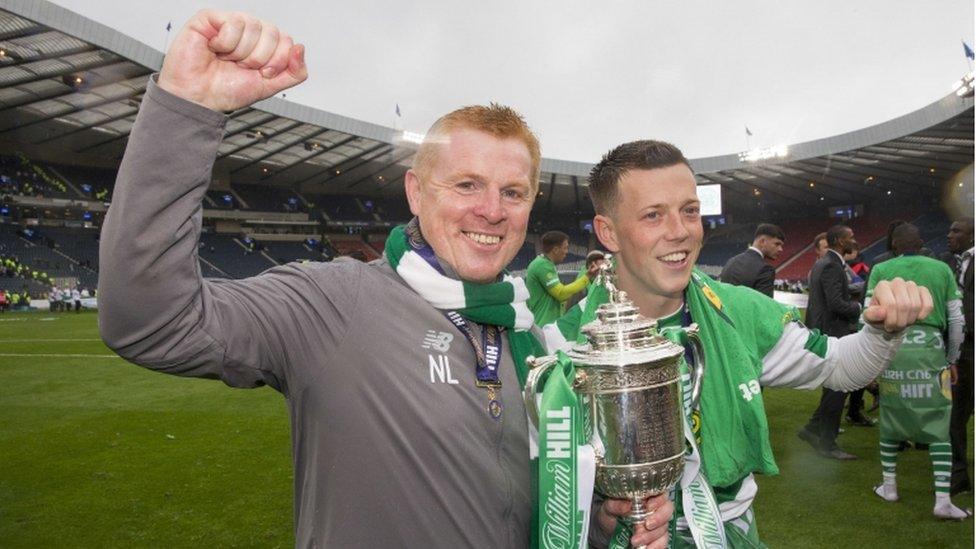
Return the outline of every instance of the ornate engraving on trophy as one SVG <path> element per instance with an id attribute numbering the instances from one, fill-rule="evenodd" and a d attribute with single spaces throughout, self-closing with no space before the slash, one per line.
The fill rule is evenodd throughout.
<path id="1" fill-rule="evenodd" d="M 658 334 L 656 321 L 642 316 L 623 291 L 617 290 L 614 274 L 607 261 L 595 280 L 607 289 L 610 300 L 598 307 L 595 320 L 581 328 L 588 341 L 567 352 L 577 370 L 573 389 L 587 413 L 597 451 L 596 490 L 605 496 L 633 500 L 633 510 L 626 520 L 631 523 L 641 522 L 648 514 L 643 507 L 643 498 L 668 491 L 679 481 L 683 471 L 685 449 L 681 386 L 679 364 L 685 348 Z M 540 357 L 529 362 L 530 368 L 540 368 L 536 375 L 531 375 L 525 391 L 526 405 L 531 418 L 535 409 L 536 381 L 544 370 L 555 363 L 554 357 Z M 691 374 L 696 387 L 691 391 L 697 396 L 704 368 L 695 326 L 684 329 L 694 346 L 697 369 Z"/>

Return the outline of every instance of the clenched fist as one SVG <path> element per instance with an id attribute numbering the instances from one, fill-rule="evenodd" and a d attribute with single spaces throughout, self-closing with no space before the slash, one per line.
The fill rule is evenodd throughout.
<path id="1" fill-rule="evenodd" d="M 899 277 L 889 281 L 881 281 L 875 286 L 870 304 L 863 313 L 864 321 L 890 333 L 898 332 L 917 321 L 926 317 L 933 309 L 932 297 L 927 288 L 918 285 L 912 281 L 905 281 Z"/>
<path id="2" fill-rule="evenodd" d="M 283 33 L 274 25 L 244 13 L 201 10 L 192 17 L 178 33 L 165 58 L 158 82 L 159 86 L 171 93 L 214 110 L 229 111 L 245 107 L 304 81 L 307 77 L 307 70 L 304 60 L 304 46 L 294 44 L 291 37 Z"/>

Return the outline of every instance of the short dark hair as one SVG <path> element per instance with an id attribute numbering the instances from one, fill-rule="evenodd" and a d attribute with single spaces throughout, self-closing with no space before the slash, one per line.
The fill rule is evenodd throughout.
<path id="1" fill-rule="evenodd" d="M 851 230 L 847 225 L 839 224 L 831 227 L 826 233 L 826 238 L 828 246 L 832 247 L 836 245 L 839 241 L 842 238 Z"/>
<path id="2" fill-rule="evenodd" d="M 965 216 L 956 219 L 952 222 L 961 224 L 964 228 L 964 232 L 972 234 L 974 231 L 974 218 L 970 216 Z"/>
<path id="3" fill-rule="evenodd" d="M 604 252 L 597 250 L 591 250 L 587 255 L 585 259 L 585 264 L 588 268 L 593 262 L 606 258 Z"/>
<path id="4" fill-rule="evenodd" d="M 815 249 L 817 247 L 820 240 L 824 240 L 826 241 L 827 236 L 827 232 L 821 232 L 815 236 L 813 240 L 813 245 Z"/>
<path id="5" fill-rule="evenodd" d="M 548 253 L 553 249 L 561 245 L 565 242 L 569 240 L 569 236 L 565 233 L 560 231 L 550 231 L 543 234 L 541 238 L 543 253 Z"/>
<path id="6" fill-rule="evenodd" d="M 617 183 L 626 172 L 632 170 L 646 170 L 664 168 L 683 163 L 691 170 L 691 165 L 680 150 L 672 144 L 663 141 L 647 140 L 639 140 L 620 145 L 610 151 L 591 169 L 589 177 L 589 194 L 597 214 L 605 214 L 612 211 L 617 192 Z"/>
<path id="7" fill-rule="evenodd" d="M 892 249 L 898 253 L 913 252 L 918 252 L 924 243 L 916 226 L 906 222 L 894 228 L 891 235 L 891 239 Z"/>
<path id="8" fill-rule="evenodd" d="M 886 250 L 890 252 L 893 251 L 893 233 L 897 227 L 904 225 L 906 221 L 899 219 L 897 219 L 890 222 L 887 228 L 886 235 Z"/>
<path id="9" fill-rule="evenodd" d="M 763 223 L 758 225 L 754 235 L 754 239 L 763 236 L 767 236 L 779 239 L 780 240 L 785 241 L 785 235 L 781 228 L 775 224 Z"/>

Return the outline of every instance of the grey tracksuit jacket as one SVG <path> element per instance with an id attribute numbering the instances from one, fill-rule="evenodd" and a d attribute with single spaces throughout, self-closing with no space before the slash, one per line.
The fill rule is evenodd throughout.
<path id="1" fill-rule="evenodd" d="M 125 359 L 163 373 L 218 379 L 233 387 L 272 386 L 285 396 L 290 417 L 295 475 L 294 498 L 296 546 L 303 547 L 522 547 L 528 545 L 531 497 L 526 419 L 510 354 L 503 349 L 501 400 L 505 408 L 500 421 L 488 416 L 485 390 L 475 386 L 475 352 L 447 318 L 406 287 L 384 260 L 368 265 L 352 262 L 285 265 L 246 280 L 202 280 L 197 257 L 203 200 L 227 117 L 169 94 L 150 82 L 126 150 L 100 243 L 99 320 L 102 338 Z"/>

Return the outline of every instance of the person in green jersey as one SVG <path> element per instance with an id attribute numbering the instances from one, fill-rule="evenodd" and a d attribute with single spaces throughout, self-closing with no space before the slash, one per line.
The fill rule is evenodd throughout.
<path id="1" fill-rule="evenodd" d="M 950 501 L 951 451 L 949 431 L 951 403 L 951 383 L 956 378 L 955 365 L 959 358 L 964 326 L 961 296 L 951 269 L 939 260 L 919 255 L 923 242 L 915 225 L 906 223 L 895 228 L 892 234 L 892 247 L 895 257 L 875 266 L 869 278 L 868 297 L 881 282 L 900 277 L 927 288 L 934 299 L 932 313 L 918 319 L 905 333 L 901 347 L 888 369 L 882 373 L 879 384 L 881 393 L 880 420 L 880 452 L 883 482 L 874 488 L 874 493 L 887 502 L 898 501 L 896 470 L 899 441 L 906 440 L 929 444 L 929 452 L 934 475 L 935 506 L 932 513 L 939 519 L 961 520 L 973 515 L 971 511 L 958 508 Z M 948 343 L 943 341 L 943 332 L 948 332 Z"/>
<path id="2" fill-rule="evenodd" d="M 625 291 L 644 316 L 657 319 L 664 330 L 692 322 L 699 326 L 707 364 L 698 408 L 691 409 L 687 380 L 685 406 L 694 442 L 686 460 L 685 473 L 674 493 L 675 513 L 673 547 L 762 547 L 751 506 L 757 490 L 754 473 L 775 474 L 779 471 L 773 458 L 761 386 L 785 386 L 812 389 L 823 385 L 843 392 L 863 387 L 887 366 L 899 346 L 903 329 L 932 308 L 928 291 L 902 279 L 880 282 L 864 314 L 865 328 L 839 339 L 803 327 L 798 312 L 752 289 L 720 283 L 694 268 L 704 238 L 694 177 L 690 164 L 678 148 L 660 141 L 639 141 L 620 145 L 605 156 L 590 172 L 589 190 L 595 208 L 594 231 L 615 262 L 618 289 Z M 587 297 L 554 323 L 542 327 L 549 351 L 564 348 L 578 341 L 580 326 L 592 319 L 596 305 L 608 299 L 603 286 L 592 286 Z M 592 516 L 598 526 L 590 529 L 592 545 L 617 547 L 616 517 L 629 512 L 630 502 L 595 498 Z"/>
<path id="3" fill-rule="evenodd" d="M 541 326 L 552 322 L 563 313 L 563 304 L 575 294 L 585 289 L 598 270 L 598 266 L 592 266 L 572 283 L 566 284 L 561 283 L 555 266 L 562 262 L 568 253 L 569 245 L 569 235 L 559 231 L 549 231 L 542 235 L 541 242 L 543 253 L 536 257 L 528 266 L 525 277 L 525 282 L 529 292 L 528 307 L 533 313 L 536 325 Z"/>

